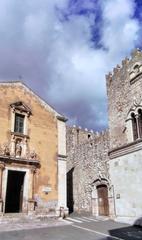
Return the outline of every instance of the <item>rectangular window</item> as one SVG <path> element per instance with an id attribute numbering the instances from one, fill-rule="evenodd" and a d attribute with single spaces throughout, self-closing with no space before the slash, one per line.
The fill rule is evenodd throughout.
<path id="1" fill-rule="evenodd" d="M 15 121 L 14 132 L 23 133 L 24 129 L 24 116 L 20 114 L 17 114 L 16 112 L 15 117 Z"/>

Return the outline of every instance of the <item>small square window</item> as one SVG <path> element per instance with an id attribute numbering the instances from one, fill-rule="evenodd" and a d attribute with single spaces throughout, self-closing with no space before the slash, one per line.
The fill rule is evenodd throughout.
<path id="1" fill-rule="evenodd" d="M 15 113 L 17 114 L 15 114 L 15 119 L 14 132 L 23 133 L 24 131 L 24 116 L 20 114 Z"/>

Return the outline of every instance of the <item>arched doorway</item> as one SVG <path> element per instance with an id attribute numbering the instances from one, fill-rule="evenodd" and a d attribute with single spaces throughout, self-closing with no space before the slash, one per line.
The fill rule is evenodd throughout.
<path id="1" fill-rule="evenodd" d="M 109 179 L 103 178 L 98 178 L 100 179 L 96 179 L 92 184 L 92 214 L 95 216 L 105 216 L 114 217 L 115 215 L 115 208 L 114 195 L 114 191 L 113 184 L 112 186 L 108 180 Z"/>
<path id="2" fill-rule="evenodd" d="M 108 195 L 108 189 L 106 185 L 102 184 L 97 186 L 98 203 L 98 215 L 101 216 L 108 216 L 109 214 L 109 210 Z"/>

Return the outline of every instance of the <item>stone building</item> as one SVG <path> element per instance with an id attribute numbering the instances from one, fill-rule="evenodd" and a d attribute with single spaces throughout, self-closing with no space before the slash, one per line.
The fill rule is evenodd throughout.
<path id="1" fill-rule="evenodd" d="M 142 52 L 137 49 L 132 53 L 131 59 L 126 59 L 122 62 L 122 66 L 117 66 L 107 77 L 108 112 L 109 120 L 110 145 L 109 156 L 110 159 L 109 164 L 109 171 L 112 184 L 113 183 L 115 195 L 115 214 L 117 219 L 122 221 L 129 221 L 133 222 L 139 219 L 142 215 L 142 189 L 141 185 L 142 181 L 142 95 L 141 91 L 142 87 Z"/>
<path id="2" fill-rule="evenodd" d="M 11 213 L 20 212 L 30 214 L 34 213 L 47 214 L 52 211 L 55 211 L 58 216 L 62 207 L 67 214 L 66 197 L 66 129 L 65 125 L 66 119 L 52 108 L 23 83 L 19 82 L 4 83 L 0 83 L 0 213 Z"/>
<path id="3" fill-rule="evenodd" d="M 109 128 L 106 132 L 97 134 L 92 132 L 86 131 L 76 127 L 67 129 L 67 141 L 68 183 L 69 188 L 68 195 L 68 204 L 70 211 L 85 211 L 90 212 L 96 216 L 101 215 L 107 215 L 121 221 L 130 222 L 135 222 L 140 223 L 142 215 L 142 190 L 141 186 L 142 178 L 142 95 L 141 91 L 142 87 L 142 53 L 140 50 L 136 49 L 132 54 L 130 59 L 127 58 L 122 61 L 122 65 L 114 68 L 113 73 L 109 73 L 106 77 L 107 86 L 108 106 Z"/>
<path id="4" fill-rule="evenodd" d="M 97 216 L 100 215 L 106 215 L 113 216 L 114 214 L 113 188 L 110 181 L 108 167 L 109 136 L 108 130 L 104 132 L 98 133 L 93 133 L 93 131 L 84 130 L 80 128 L 76 127 L 67 127 L 67 167 L 68 195 L 68 205 L 70 212 L 76 211 L 77 212 L 87 212 Z"/>

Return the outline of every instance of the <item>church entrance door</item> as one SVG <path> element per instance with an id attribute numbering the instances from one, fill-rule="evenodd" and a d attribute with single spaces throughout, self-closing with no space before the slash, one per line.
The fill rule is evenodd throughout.
<path id="1" fill-rule="evenodd" d="M 5 209 L 5 213 L 13 213 L 20 212 L 22 211 L 23 195 L 23 188 L 25 172 L 19 171 L 9 170 L 8 172 L 7 185 L 6 196 Z"/>
<path id="2" fill-rule="evenodd" d="M 106 185 L 99 185 L 98 187 L 97 185 L 98 200 L 98 206 L 99 210 L 98 208 L 99 212 L 98 210 L 100 216 L 107 216 L 109 215 L 109 211 L 108 198 L 108 190 Z"/>

